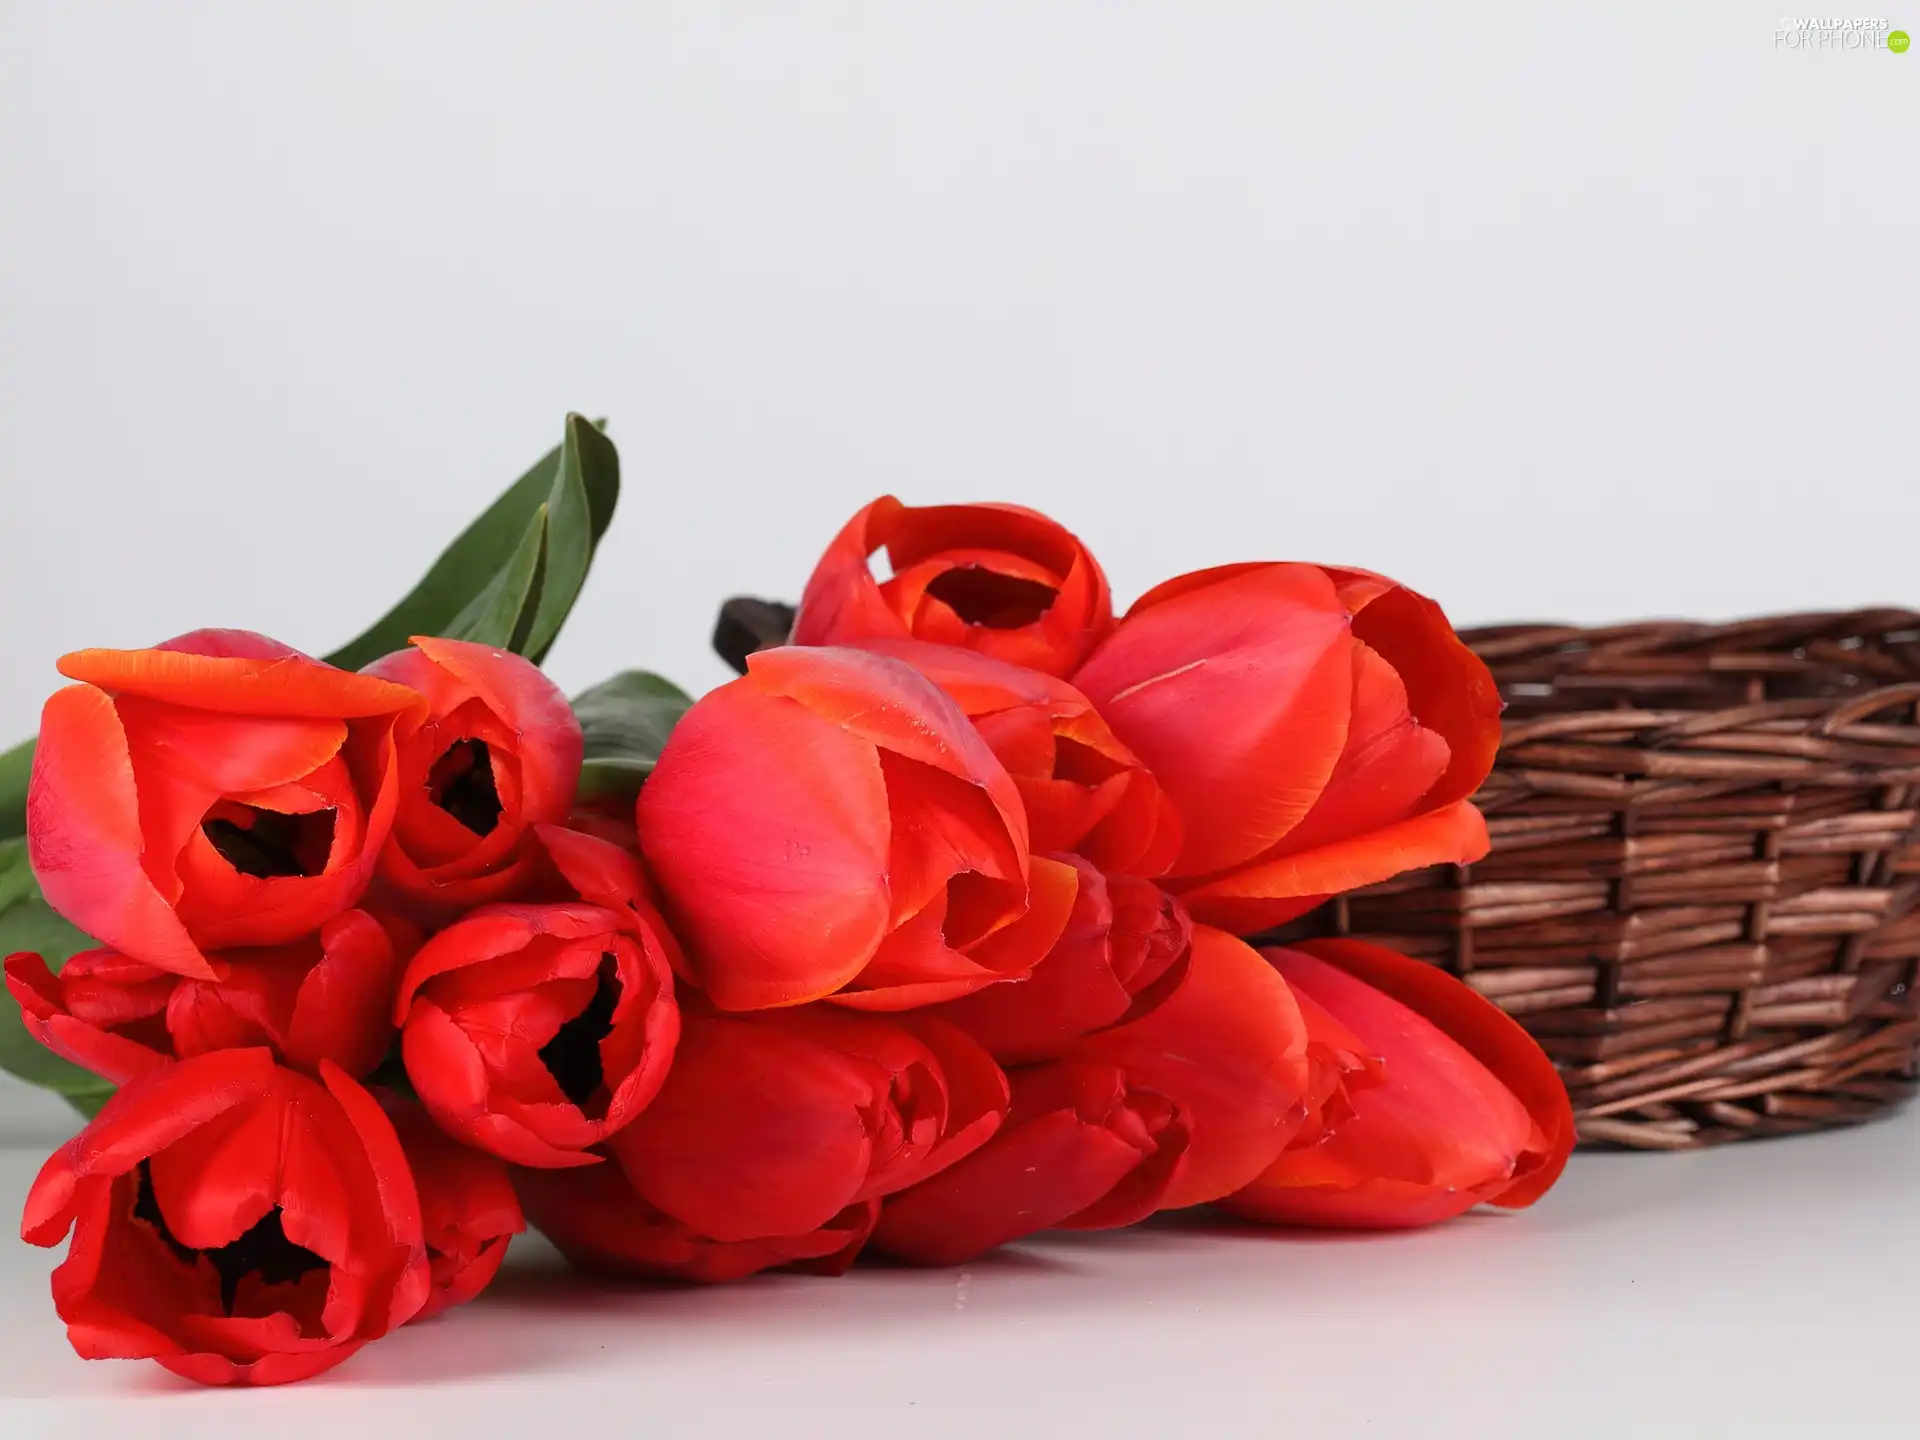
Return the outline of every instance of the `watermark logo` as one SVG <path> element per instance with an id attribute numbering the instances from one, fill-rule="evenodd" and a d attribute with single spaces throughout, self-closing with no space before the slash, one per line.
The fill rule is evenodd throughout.
<path id="1" fill-rule="evenodd" d="M 1774 48 L 1807 52 L 1820 51 L 1888 51 L 1896 54 L 1905 53 L 1911 44 L 1907 32 L 1893 29 L 1891 23 L 1883 18 L 1784 17 L 1777 22 L 1774 34 Z"/>

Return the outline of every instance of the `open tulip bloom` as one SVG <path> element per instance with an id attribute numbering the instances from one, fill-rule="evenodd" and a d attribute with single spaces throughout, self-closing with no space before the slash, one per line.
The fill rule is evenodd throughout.
<path id="1" fill-rule="evenodd" d="M 465 534 L 394 613 L 328 661 L 243 630 L 201 630 L 149 649 L 67 655 L 21 793 L 1 789 L 0 946 L 18 1030 L 0 1030 L 0 1060 L 99 1113 L 46 1163 L 27 1198 L 23 1238 L 70 1249 L 52 1276 L 55 1306 L 81 1356 L 148 1358 L 204 1384 L 272 1384 L 320 1373 L 381 1336 L 479 1297 L 529 1222 L 583 1270 L 714 1283 L 779 1268 L 837 1275 L 866 1250 L 916 1265 L 956 1264 L 1045 1229 L 1119 1230 L 1163 1211 L 1206 1205 L 1267 1224 L 1403 1228 L 1539 1199 L 1568 1161 L 1574 1121 L 1555 1067 L 1515 1021 L 1446 972 L 1366 943 L 1265 936 L 1331 898 L 1419 867 L 1476 861 L 1489 841 L 1473 798 L 1500 741 L 1494 684 L 1430 599 L 1366 571 L 1290 563 L 1233 565 L 1167 580 L 1118 615 L 1093 554 L 1054 520 L 1014 505 L 866 506 L 829 543 L 785 639 L 748 657 L 741 677 L 693 701 L 653 675 L 627 671 L 570 703 L 537 666 L 577 593 L 618 489 L 612 445 L 576 416 L 560 449 Z"/>

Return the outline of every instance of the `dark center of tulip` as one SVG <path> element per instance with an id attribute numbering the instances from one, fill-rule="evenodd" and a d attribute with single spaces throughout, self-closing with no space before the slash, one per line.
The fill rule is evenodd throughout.
<path id="1" fill-rule="evenodd" d="M 1032 580 L 1010 576 L 976 566 L 962 566 L 944 572 L 926 587 L 926 593 L 948 605 L 966 623 L 994 629 L 1018 629 L 1038 621 L 1052 605 L 1059 594 L 1055 588 Z"/>
<path id="2" fill-rule="evenodd" d="M 283 1231 L 280 1207 L 275 1207 L 235 1240 L 213 1249 L 198 1250 L 183 1244 L 173 1235 L 158 1204 L 149 1163 L 142 1160 L 137 1173 L 137 1190 L 132 1210 L 134 1218 L 148 1224 L 178 1259 L 189 1265 L 204 1257 L 220 1277 L 222 1310 L 232 1316 L 241 1280 L 252 1274 L 264 1285 L 292 1284 L 314 1270 L 328 1267 L 325 1258 L 289 1240 Z"/>
<path id="3" fill-rule="evenodd" d="M 324 874 L 333 843 L 335 812 L 328 808 L 300 814 L 288 814 L 221 800 L 202 822 L 202 832 L 220 855 L 239 873 L 258 878 L 312 877 Z"/>
<path id="4" fill-rule="evenodd" d="M 436 761 L 429 772 L 427 786 L 432 801 L 477 836 L 486 836 L 496 827 L 502 812 L 488 745 L 483 740 L 467 739 L 452 744 Z"/>
<path id="5" fill-rule="evenodd" d="M 613 955 L 602 954 L 594 996 L 580 1012 L 561 1025 L 551 1040 L 537 1053 L 568 1101 L 583 1108 L 602 1086 L 604 1075 L 600 1044 L 609 1033 L 621 988 Z"/>

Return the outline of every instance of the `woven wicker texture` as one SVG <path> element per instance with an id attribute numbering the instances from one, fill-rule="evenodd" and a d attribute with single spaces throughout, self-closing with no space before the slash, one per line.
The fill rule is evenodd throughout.
<path id="1" fill-rule="evenodd" d="M 1655 623 L 1612 627 L 1512 626 L 1467 632 L 1509 701 L 1499 762 L 1477 798 L 1492 830 L 1492 853 L 1480 864 L 1415 872 L 1333 902 L 1283 932 L 1360 935 L 1444 965 L 1521 1020 L 1562 1067 L 1585 1142 L 1676 1149 L 1857 1121 L 1907 1095 L 1914 1081 L 1920 1021 L 1914 986 L 1920 950 L 1920 662 L 1920 613 L 1880 610 L 1780 617 L 1726 625 Z"/>

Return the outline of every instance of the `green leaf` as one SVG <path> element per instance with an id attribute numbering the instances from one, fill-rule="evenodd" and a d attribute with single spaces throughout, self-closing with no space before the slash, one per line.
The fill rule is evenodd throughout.
<path id="1" fill-rule="evenodd" d="M 356 670 L 377 658 L 406 646 L 411 635 L 422 634 L 467 638 L 457 631 L 476 622 L 517 580 L 502 586 L 502 575 L 525 563 L 523 554 L 538 511 L 546 507 L 534 571 L 553 575 L 536 589 L 529 585 L 534 604 L 513 619 L 522 644 L 536 659 L 551 645 L 584 580 L 594 549 L 610 523 L 618 494 L 617 453 L 595 424 L 569 414 L 566 440 L 531 467 L 449 545 L 411 592 L 367 630 L 325 658 L 334 665 Z"/>
<path id="2" fill-rule="evenodd" d="M 643 780 L 650 774 L 673 727 L 693 702 L 684 692 L 660 676 L 644 671 L 625 671 L 580 694 L 571 702 L 586 741 L 578 797 L 589 800 L 636 795 Z"/>
<path id="3" fill-rule="evenodd" d="M 23 951 L 38 952 L 56 972 L 77 952 L 94 947 L 95 941 L 58 916 L 42 899 L 27 866 L 24 842 L 12 841 L 0 847 L 0 897 L 8 897 L 0 906 L 0 956 Z M 0 1067 L 32 1084 L 59 1093 L 84 1114 L 92 1116 L 114 1090 L 113 1084 L 55 1055 L 40 1045 L 26 1029 L 11 994 L 0 1000 Z"/>
<path id="4" fill-rule="evenodd" d="M 23 835 L 25 831 L 25 806 L 36 739 L 29 739 L 0 755 L 0 839 Z"/>
<path id="5" fill-rule="evenodd" d="M 38 896 L 37 886 L 31 871 L 25 837 L 16 837 L 0 842 L 0 916 L 21 900 Z"/>
<path id="6" fill-rule="evenodd" d="M 450 638 L 516 651 L 528 632 L 537 609 L 547 550 L 547 506 L 537 506 L 514 552 L 489 584 L 472 598 L 466 608 L 438 633 Z"/>
<path id="7" fill-rule="evenodd" d="M 548 503 L 547 556 L 545 576 L 533 622 L 522 652 L 538 664 L 550 649 L 584 585 L 598 541 L 610 522 L 619 491 L 618 451 L 602 432 L 576 413 L 567 416 L 565 437 Z"/>

